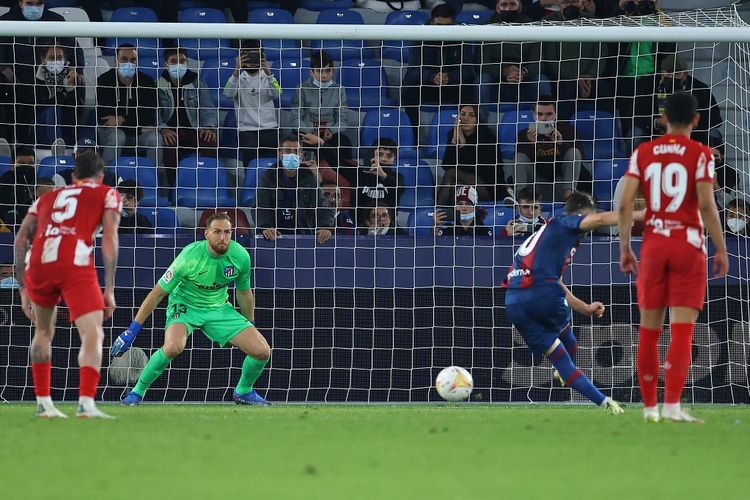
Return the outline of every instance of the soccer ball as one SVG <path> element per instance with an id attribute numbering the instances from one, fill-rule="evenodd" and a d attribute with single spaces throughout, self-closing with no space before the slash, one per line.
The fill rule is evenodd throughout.
<path id="1" fill-rule="evenodd" d="M 459 401 L 466 400 L 470 395 L 473 389 L 473 379 L 470 373 L 466 370 L 458 366 L 450 366 L 440 371 L 435 382 L 435 386 L 438 393 L 445 401 Z"/>

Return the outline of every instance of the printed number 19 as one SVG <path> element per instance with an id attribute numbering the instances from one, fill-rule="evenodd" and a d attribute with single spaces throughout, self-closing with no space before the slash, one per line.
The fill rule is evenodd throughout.
<path id="1" fill-rule="evenodd" d="M 650 207 L 653 212 L 661 211 L 662 193 L 671 199 L 664 211 L 672 213 L 678 211 L 685 198 L 687 190 L 688 173 L 684 165 L 676 162 L 669 163 L 662 171 L 662 164 L 657 161 L 648 165 L 645 171 L 645 180 L 649 181 L 650 191 Z"/>

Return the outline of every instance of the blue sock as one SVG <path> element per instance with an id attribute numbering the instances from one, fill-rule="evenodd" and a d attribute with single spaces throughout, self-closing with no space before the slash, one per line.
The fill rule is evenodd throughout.
<path id="1" fill-rule="evenodd" d="M 570 357 L 573 364 L 575 365 L 576 361 L 576 355 L 578 348 L 577 339 L 573 333 L 572 328 L 573 327 L 569 326 L 559 337 Z"/>
<path id="2" fill-rule="evenodd" d="M 567 385 L 571 387 L 589 399 L 596 404 L 599 405 L 603 402 L 605 398 L 604 394 L 595 387 L 585 374 L 575 367 L 568 352 L 563 344 L 559 344 L 548 356 L 549 360 L 558 371 Z"/>

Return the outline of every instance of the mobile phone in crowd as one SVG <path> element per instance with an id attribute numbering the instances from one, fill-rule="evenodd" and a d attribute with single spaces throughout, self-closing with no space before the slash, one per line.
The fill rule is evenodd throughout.
<path id="1" fill-rule="evenodd" d="M 535 124 L 537 135 L 550 136 L 555 127 L 555 123 L 552 121 L 536 121 Z"/>

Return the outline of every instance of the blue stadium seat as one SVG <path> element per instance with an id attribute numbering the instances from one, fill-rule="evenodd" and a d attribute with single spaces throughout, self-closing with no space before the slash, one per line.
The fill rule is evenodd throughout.
<path id="1" fill-rule="evenodd" d="M 352 7 L 352 0 L 302 0 L 302 8 L 313 11 L 324 11 L 328 9 L 347 9 Z"/>
<path id="2" fill-rule="evenodd" d="M 387 59 L 395 60 L 403 64 L 408 64 L 410 50 L 415 42 L 411 41 L 401 41 L 388 40 L 383 41 L 382 58 Z M 423 25 L 427 23 L 430 16 L 426 12 L 402 10 L 403 11 L 394 11 L 388 14 L 385 21 L 385 25 Z"/>
<path id="3" fill-rule="evenodd" d="M 235 202 L 230 195 L 227 182 L 226 172 L 222 164 L 216 159 L 192 155 L 179 161 L 177 172 L 176 187 L 174 191 L 174 201 L 176 206 L 194 208 L 210 208 L 220 206 L 234 206 Z"/>
<path id="4" fill-rule="evenodd" d="M 59 157 L 50 156 L 41 160 L 37 168 L 37 176 L 42 177 L 53 178 L 55 174 L 61 174 L 72 171 L 74 167 L 74 159 L 70 156 L 57 156 Z"/>
<path id="5" fill-rule="evenodd" d="M 576 113 L 573 119 L 577 137 L 584 147 L 584 159 L 588 160 L 601 159 L 611 159 L 621 155 L 623 149 L 620 138 L 622 137 L 617 119 L 609 113 L 603 112 L 583 111 Z"/>
<path id="6" fill-rule="evenodd" d="M 234 100 L 224 95 L 223 89 L 233 72 L 235 65 L 235 61 L 229 58 L 223 59 L 211 59 L 206 61 L 200 71 L 200 77 L 207 85 L 210 90 L 213 102 L 218 104 L 219 107 L 225 109 L 234 109 L 235 105 Z"/>
<path id="7" fill-rule="evenodd" d="M 423 206 L 434 205 L 435 201 L 435 183 L 430 166 L 424 162 L 400 161 L 397 165 L 397 171 L 403 178 L 404 191 L 399 199 L 399 206 L 409 208 L 417 206 Z"/>
<path id="8" fill-rule="evenodd" d="M 77 0 L 45 0 L 44 3 L 45 8 L 47 9 L 59 7 L 78 7 L 81 3 Z"/>
<path id="9" fill-rule="evenodd" d="M 173 209 L 165 207 L 152 207 L 138 206 L 137 211 L 146 217 L 153 228 L 155 228 L 157 232 L 167 230 L 175 230 L 179 225 L 176 213 Z"/>
<path id="10" fill-rule="evenodd" d="M 144 197 L 138 202 L 143 207 L 168 206 L 169 202 L 165 197 L 159 194 L 157 169 L 153 162 L 148 158 L 142 157 L 118 157 L 112 164 L 107 167 L 108 172 L 111 172 L 117 185 L 122 180 L 131 179 L 135 181 L 137 185 L 143 189 Z"/>
<path id="11" fill-rule="evenodd" d="M 107 38 L 106 45 L 103 49 L 104 54 L 113 54 L 118 46 L 125 43 L 130 43 L 138 48 L 139 58 L 154 58 L 158 57 L 159 41 L 155 38 Z M 110 21 L 115 22 L 148 23 L 159 22 L 157 14 L 151 9 L 147 7 L 123 7 L 113 11 Z"/>
<path id="12" fill-rule="evenodd" d="M 397 104 L 387 96 L 387 90 L 389 85 L 385 71 L 379 61 L 370 59 L 343 61 L 339 70 L 339 83 L 345 88 L 348 107 L 364 111 L 385 106 L 391 106 Z"/>
<path id="13" fill-rule="evenodd" d="M 322 50 L 328 54 L 333 60 L 340 61 L 346 59 L 359 59 L 366 58 L 369 51 L 364 48 L 364 44 L 362 40 L 311 40 L 310 45 L 312 54 L 317 50 Z M 333 8 L 321 12 L 316 22 L 318 24 L 345 24 L 349 25 L 364 24 L 364 21 L 360 13 L 352 10 Z"/>
<path id="14" fill-rule="evenodd" d="M 220 128 L 218 138 L 218 145 L 221 157 L 232 158 L 237 158 L 239 144 L 236 113 L 234 109 L 228 111 L 224 120 L 223 124 Z"/>
<path id="15" fill-rule="evenodd" d="M 458 13 L 455 19 L 456 24 L 476 25 L 481 24 L 488 20 L 496 12 L 493 10 L 484 10 L 480 11 L 468 10 L 463 10 Z"/>
<path id="16" fill-rule="evenodd" d="M 520 131 L 528 129 L 530 123 L 534 121 L 533 111 L 529 110 L 523 110 L 519 111 L 509 111 L 504 114 L 498 126 L 498 131 L 497 135 L 500 149 L 501 157 L 505 160 L 512 160 L 515 156 L 517 137 Z"/>
<path id="17" fill-rule="evenodd" d="M 276 8 L 259 8 L 251 11 L 248 16 L 248 23 L 271 24 L 294 24 L 294 18 L 291 13 L 285 10 Z M 277 61 L 282 58 L 282 52 L 288 52 L 295 54 L 300 54 L 300 42 L 296 40 L 264 39 L 262 43 L 263 50 L 266 56 L 269 61 Z"/>
<path id="18" fill-rule="evenodd" d="M 627 170 L 629 161 L 623 158 L 612 160 L 593 160 L 593 194 L 597 201 L 602 207 L 606 207 L 614 201 L 613 198 L 615 187 L 620 178 L 624 175 Z"/>
<path id="19" fill-rule="evenodd" d="M 250 161 L 247 166 L 243 183 L 239 198 L 239 206 L 246 207 L 250 207 L 255 206 L 256 190 L 258 181 L 266 169 L 271 168 L 278 162 L 277 158 L 259 158 Z"/>
<path id="20" fill-rule="evenodd" d="M 156 82 L 161 75 L 165 68 L 165 67 L 159 57 L 141 57 L 139 54 L 138 61 L 138 70 L 147 75 L 151 77 Z"/>
<path id="21" fill-rule="evenodd" d="M 14 164 L 12 157 L 0 156 L 0 176 L 1 176 L 12 169 Z"/>
<path id="22" fill-rule="evenodd" d="M 303 60 L 299 58 L 283 58 L 278 62 L 278 66 L 274 65 L 273 69 L 282 91 L 280 98 L 280 108 L 290 108 L 296 89 L 300 87 L 301 82 L 308 78 L 310 74 L 309 60 Z"/>
<path id="23" fill-rule="evenodd" d="M 493 225 L 495 235 L 500 235 L 502 231 L 511 219 L 513 219 L 516 215 L 514 208 L 506 206 L 502 204 L 499 204 L 488 208 L 488 214 L 485 220 L 485 224 L 488 226 Z"/>
<path id="24" fill-rule="evenodd" d="M 224 39 L 179 39 L 179 45 L 186 48 L 188 57 L 203 61 L 210 59 L 215 59 L 219 57 L 219 49 L 223 47 L 230 47 L 230 43 Z M 226 23 L 227 21 L 223 11 L 212 8 L 189 8 L 179 12 L 179 22 L 186 23 Z"/>
<path id="25" fill-rule="evenodd" d="M 392 139 L 401 147 L 412 147 L 415 145 L 414 136 L 412 125 L 406 113 L 397 108 L 383 108 L 379 109 L 374 109 L 366 112 L 362 120 L 360 140 L 360 145 L 366 147 L 370 146 L 380 137 L 387 137 Z"/>
<path id="26" fill-rule="evenodd" d="M 407 224 L 411 233 L 418 237 L 430 236 L 434 227 L 434 215 L 436 208 L 433 206 L 421 206 L 410 212 Z"/>
<path id="27" fill-rule="evenodd" d="M 428 131 L 426 142 L 426 146 L 423 148 L 423 152 L 426 157 L 433 159 L 441 160 L 444 156 L 445 148 L 448 143 L 448 139 L 450 132 L 455 125 L 458 114 L 457 108 L 443 108 L 434 114 L 432 124 Z"/>

